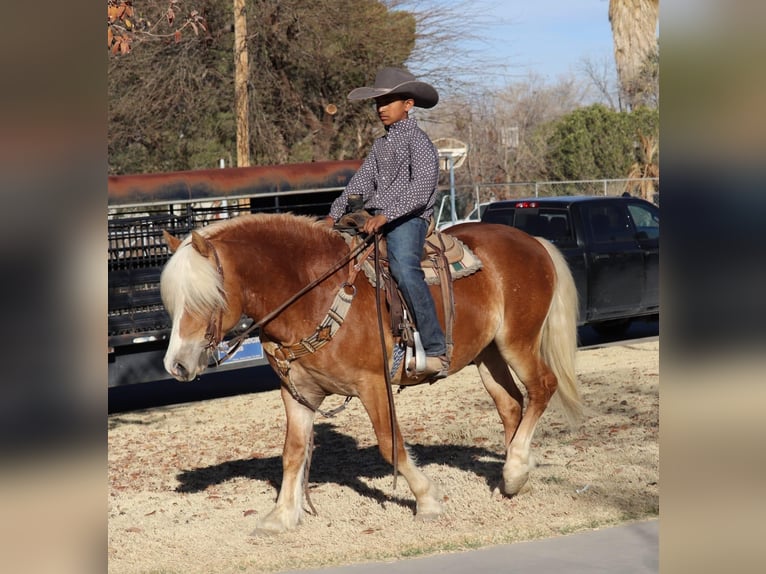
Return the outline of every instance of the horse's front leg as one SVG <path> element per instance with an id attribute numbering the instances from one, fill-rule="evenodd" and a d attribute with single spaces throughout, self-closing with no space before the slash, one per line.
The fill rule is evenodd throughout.
<path id="1" fill-rule="evenodd" d="M 300 522 L 303 511 L 303 486 L 304 472 L 309 456 L 315 412 L 297 402 L 282 385 L 281 393 L 286 413 L 287 427 L 282 459 L 283 465 L 283 474 L 281 486 L 275 507 L 271 512 L 259 520 L 252 535 L 278 533 L 295 528 Z"/>
<path id="2" fill-rule="evenodd" d="M 427 520 L 436 518 L 443 513 L 442 498 L 438 489 L 426 475 L 420 471 L 405 447 L 404 441 L 397 424 L 395 436 L 391 435 L 391 419 L 385 385 L 382 381 L 374 381 L 359 394 L 370 418 L 378 441 L 380 451 L 386 461 L 393 465 L 393 456 L 392 443 L 397 450 L 397 470 L 406 480 L 416 500 L 416 517 L 420 520 Z"/>

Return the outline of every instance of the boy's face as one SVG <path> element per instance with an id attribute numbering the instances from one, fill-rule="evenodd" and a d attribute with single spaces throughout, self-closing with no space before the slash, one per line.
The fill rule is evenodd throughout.
<path id="1" fill-rule="evenodd" d="M 374 99 L 378 115 L 383 125 L 387 127 L 398 121 L 407 118 L 409 110 L 414 106 L 414 99 L 406 99 L 399 95 L 393 95 L 391 96 L 382 96 Z"/>

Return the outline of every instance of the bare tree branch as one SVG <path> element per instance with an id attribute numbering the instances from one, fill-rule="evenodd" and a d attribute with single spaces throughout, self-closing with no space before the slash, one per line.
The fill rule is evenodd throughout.
<path id="1" fill-rule="evenodd" d="M 615 73 L 609 61 L 605 58 L 599 61 L 586 57 L 580 61 L 579 70 L 589 81 L 599 96 L 601 101 L 613 109 L 620 109 L 619 87 L 615 85 L 616 80 Z"/>

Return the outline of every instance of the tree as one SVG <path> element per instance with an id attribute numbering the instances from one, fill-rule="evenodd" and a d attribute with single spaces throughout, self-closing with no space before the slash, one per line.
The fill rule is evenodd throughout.
<path id="1" fill-rule="evenodd" d="M 299 0 L 255 0 L 247 5 L 251 15 L 247 38 L 250 67 L 248 78 L 250 140 L 253 164 L 267 164 L 361 157 L 380 127 L 372 107 L 346 101 L 350 88 L 368 83 L 375 70 L 384 65 L 404 65 L 415 43 L 414 20 L 408 12 L 389 12 L 384 4 L 376 0 L 329 0 L 306 2 Z M 109 172 L 118 173 L 195 169 L 217 165 L 219 158 L 228 158 L 230 165 L 235 151 L 234 80 L 232 13 L 230 0 L 198 0 L 212 34 L 207 42 L 147 42 L 124 58 L 109 60 Z"/>
<path id="2" fill-rule="evenodd" d="M 150 12 L 157 15 L 148 18 L 136 13 L 132 0 L 107 0 L 107 46 L 112 56 L 129 54 L 134 43 L 149 40 L 171 40 L 177 43 L 181 41 L 184 31 L 192 30 L 196 37 L 208 34 L 207 23 L 198 10 L 192 8 L 180 18 L 176 16 L 182 13 L 181 6 L 181 0 L 147 1 Z"/>
<path id="3" fill-rule="evenodd" d="M 249 70 L 245 91 L 247 96 L 250 155 L 252 164 L 269 164 L 363 157 L 382 128 L 371 105 L 347 101 L 347 93 L 354 87 L 369 84 L 380 66 L 404 66 L 438 86 L 443 101 L 460 86 L 451 76 L 473 68 L 475 74 L 486 74 L 489 67 L 454 48 L 457 40 L 476 36 L 482 14 L 465 0 L 448 5 L 429 0 L 250 0 L 247 4 L 247 53 Z M 153 37 L 153 42 L 143 41 L 125 56 L 109 59 L 109 173 L 128 173 L 212 167 L 223 157 L 233 166 L 236 149 L 232 0 L 190 0 L 204 17 L 208 33 L 201 42 L 176 42 L 175 34 Z M 167 5 L 168 0 L 141 0 L 145 8 Z M 419 111 L 419 121 L 430 116 Z M 442 122 L 441 106 L 435 118 Z"/>
<path id="4" fill-rule="evenodd" d="M 640 145 L 638 149 L 639 154 L 636 160 L 631 166 L 626 178 L 639 181 L 629 181 L 626 186 L 626 192 L 637 191 L 641 197 L 648 201 L 653 201 L 653 196 L 656 190 L 654 179 L 659 177 L 659 166 L 658 162 L 659 148 L 659 139 L 654 135 L 650 135 L 646 136 L 639 131 L 638 135 L 640 140 Z"/>
<path id="5" fill-rule="evenodd" d="M 642 91 L 647 87 L 640 80 L 641 71 L 650 59 L 652 51 L 656 51 L 657 44 L 656 35 L 659 6 L 659 0 L 609 0 L 609 19 L 612 28 L 615 59 L 623 98 L 628 109 L 635 107 L 640 103 Z"/>
<path id="6" fill-rule="evenodd" d="M 549 178 L 556 181 L 613 178 L 624 178 L 629 174 L 632 165 L 640 158 L 639 142 L 641 133 L 646 137 L 659 137 L 659 112 L 655 109 L 639 108 L 630 113 L 611 110 L 599 103 L 573 111 L 554 123 L 548 142 L 548 151 L 546 162 Z"/>
<path id="7" fill-rule="evenodd" d="M 384 3 L 376 0 L 324 0 L 320 2 L 257 0 L 252 4 L 255 18 L 251 19 L 249 39 L 254 72 L 251 76 L 252 139 L 254 160 L 258 163 L 277 163 L 358 157 L 366 152 L 380 126 L 372 107 L 348 101 L 346 97 L 351 88 L 369 83 L 376 70 L 385 65 L 402 66 L 414 47 L 414 20 L 407 12 L 390 12 Z"/>
<path id="8" fill-rule="evenodd" d="M 231 7 L 225 10 L 221 1 L 220 9 L 213 3 L 201 5 L 212 34 L 205 41 L 175 42 L 174 38 L 142 42 L 127 55 L 108 59 L 108 147 L 109 173 L 115 174 L 168 171 L 216 166 L 220 158 L 230 158 L 233 151 L 234 121 L 233 117 L 232 52 L 232 36 L 226 29 L 226 21 L 231 19 Z"/>
<path id="9" fill-rule="evenodd" d="M 647 55 L 637 77 L 634 82 L 635 90 L 633 101 L 634 107 L 645 106 L 655 108 L 659 108 L 659 45 L 657 44 Z"/>
<path id="10" fill-rule="evenodd" d="M 597 101 L 606 105 L 612 109 L 620 109 L 621 96 L 617 78 L 615 77 L 614 62 L 606 58 L 597 61 L 591 58 L 586 57 L 581 59 L 579 67 L 581 72 L 588 80 L 598 96 Z"/>
<path id="11" fill-rule="evenodd" d="M 249 60 L 246 40 L 247 32 L 247 25 L 245 5 L 245 0 L 234 0 L 233 4 L 234 20 L 234 76 L 236 123 L 236 154 L 238 167 L 246 167 L 250 165 L 250 142 L 248 92 Z"/>
<path id="12" fill-rule="evenodd" d="M 407 13 L 414 21 L 415 44 L 406 62 L 416 75 L 428 78 L 429 82 L 438 85 L 442 100 L 454 95 L 480 96 L 489 76 L 505 71 L 508 62 L 485 55 L 487 51 L 481 49 L 482 44 L 486 44 L 485 34 L 487 27 L 497 23 L 491 16 L 485 15 L 484 8 L 487 3 L 483 0 L 451 0 L 447 2 L 440 0 L 383 0 L 390 11 Z"/>
<path id="13" fill-rule="evenodd" d="M 470 149 L 465 168 L 458 174 L 458 183 L 464 184 L 533 181 L 545 176 L 545 154 L 547 143 L 546 131 L 553 121 L 581 105 L 584 91 L 581 85 L 573 79 L 561 79 L 555 84 L 549 85 L 539 76 L 531 75 L 526 80 L 485 94 L 460 97 L 456 96 L 440 105 L 440 114 L 449 120 L 431 130 L 436 137 L 453 136 L 467 143 Z"/>

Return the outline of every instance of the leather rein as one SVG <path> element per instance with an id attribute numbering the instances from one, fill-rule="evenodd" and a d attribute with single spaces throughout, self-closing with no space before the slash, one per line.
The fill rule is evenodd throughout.
<path id="1" fill-rule="evenodd" d="M 374 237 L 369 236 L 333 265 L 319 277 L 302 288 L 255 323 L 251 325 L 244 331 L 232 339 L 229 348 L 224 356 L 214 359 L 217 366 L 229 359 L 238 349 L 249 334 L 267 324 L 304 295 L 337 271 L 344 265 L 350 262 L 367 247 Z M 205 336 L 207 343 L 205 349 L 212 350 L 222 341 L 222 327 L 223 309 L 219 309 L 217 316 L 211 317 Z M 213 253 L 217 271 L 223 280 L 224 272 L 218 254 L 209 238 L 204 238 L 207 246 Z M 349 281 L 342 283 L 339 296 L 347 286 L 353 288 L 353 277 L 349 276 Z M 305 348 L 307 341 L 311 338 L 305 338 L 302 343 L 284 348 L 289 349 L 298 347 Z M 312 351 L 307 348 L 306 353 L 301 353 L 297 355 L 293 352 L 287 358 L 292 359 Z M 314 335 L 320 340 L 324 340 L 319 328 Z"/>
<path id="2" fill-rule="evenodd" d="M 356 294 L 356 290 L 353 284 L 357 273 L 360 269 L 360 264 L 353 265 L 354 259 L 366 249 L 365 259 L 374 248 L 377 262 L 377 234 L 368 236 L 319 277 L 301 289 L 234 338 L 227 352 L 223 357 L 214 359 L 217 366 L 233 355 L 250 333 L 262 327 L 272 320 L 301 297 L 333 274 L 346 264 L 351 263 L 348 279 L 342 284 L 328 313 L 315 332 L 298 343 L 286 347 L 275 343 L 268 342 L 264 343 L 264 348 L 276 361 L 280 376 L 287 389 L 295 400 L 312 411 L 327 417 L 331 417 L 343 410 L 353 397 L 349 395 L 340 406 L 328 411 L 322 410 L 309 403 L 297 389 L 289 375 L 289 365 L 291 361 L 305 354 L 312 353 L 328 342 L 344 320 L 345 312 Z M 205 349 L 212 351 L 222 341 L 222 329 L 223 309 L 219 309 L 217 316 L 211 317 L 205 336 L 208 342 Z M 308 484 L 309 471 L 312 459 L 314 436 L 312 431 L 308 446 L 308 456 L 304 470 L 304 496 L 313 514 L 318 514 L 311 500 Z M 224 275 L 220 259 L 212 243 L 208 238 L 204 238 L 206 245 L 213 254 L 217 270 L 223 281 Z M 389 407 L 393 409 L 390 380 L 385 367 L 389 398 Z M 396 464 L 396 450 L 394 446 L 393 459 Z M 350 294 L 345 292 L 346 287 L 353 289 Z M 396 465 L 393 477 L 396 486 Z M 392 433 L 396 423 L 392 419 Z M 367 245 L 374 240 L 374 245 Z"/>
<path id="3" fill-rule="evenodd" d="M 296 388 L 289 375 L 290 362 L 304 355 L 313 353 L 327 343 L 343 322 L 347 310 L 356 293 L 353 283 L 363 261 L 373 252 L 376 277 L 376 304 L 390 419 L 392 442 L 393 488 L 396 488 L 398 472 L 398 456 L 395 439 L 397 428 L 392 379 L 392 375 L 389 371 L 381 306 L 381 271 L 379 233 L 367 236 L 318 278 L 305 286 L 233 339 L 224 357 L 214 358 L 216 365 L 220 365 L 234 354 L 249 334 L 267 324 L 297 300 L 366 250 L 360 261 L 351 266 L 348 279 L 341 286 L 329 311 L 314 333 L 297 343 L 286 346 L 271 342 L 264 343 L 264 350 L 274 358 L 280 375 L 287 389 L 297 402 L 326 417 L 331 417 L 344 409 L 352 397 L 348 396 L 340 406 L 328 411 L 321 410 L 309 403 Z M 222 340 L 222 327 L 223 309 L 219 309 L 217 316 L 211 317 L 205 336 L 208 342 L 205 348 L 212 351 Z M 224 274 L 220 259 L 212 243 L 208 238 L 204 238 L 206 245 L 213 254 L 217 271 L 223 280 Z M 311 454 L 304 470 L 304 493 L 312 511 L 317 514 L 307 488 Z M 308 452 L 313 451 L 313 433 Z M 351 294 L 345 292 L 346 288 L 352 288 Z M 451 329 L 448 340 L 451 344 Z"/>

